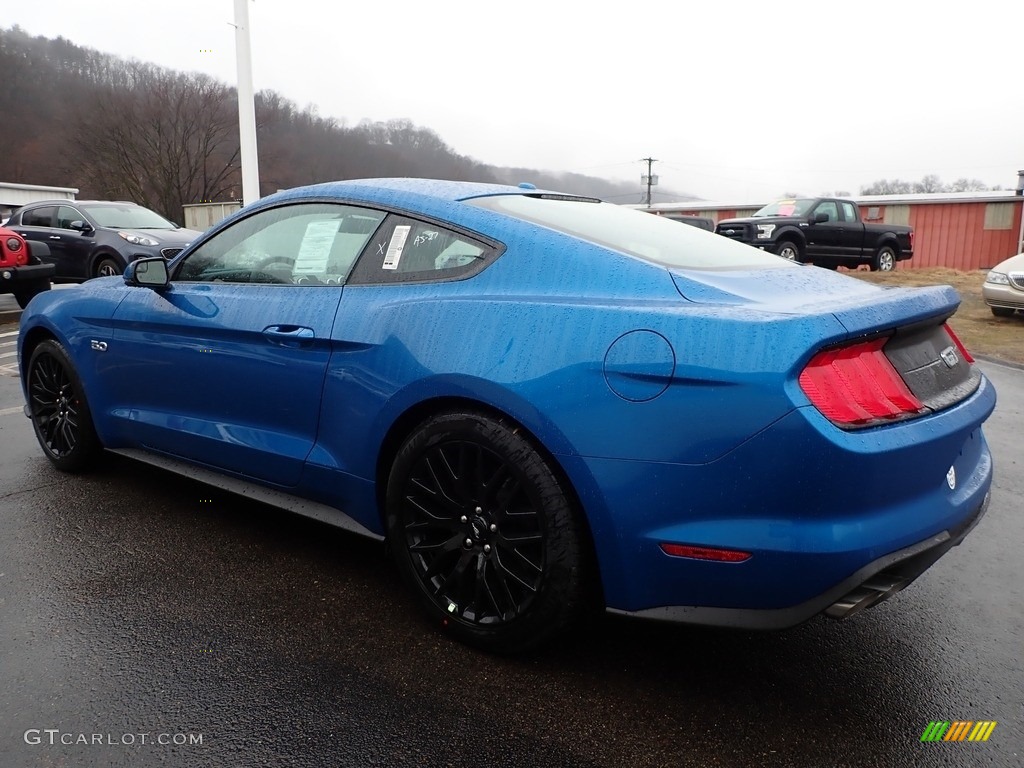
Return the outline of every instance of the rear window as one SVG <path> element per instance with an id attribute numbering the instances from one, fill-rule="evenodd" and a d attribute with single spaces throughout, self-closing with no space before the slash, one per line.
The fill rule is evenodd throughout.
<path id="1" fill-rule="evenodd" d="M 499 195 L 468 200 L 470 204 L 553 229 L 589 242 L 671 268 L 705 269 L 724 268 L 786 268 L 794 266 L 776 256 L 694 227 L 679 226 L 678 222 L 637 210 L 584 198 L 537 195 Z"/>

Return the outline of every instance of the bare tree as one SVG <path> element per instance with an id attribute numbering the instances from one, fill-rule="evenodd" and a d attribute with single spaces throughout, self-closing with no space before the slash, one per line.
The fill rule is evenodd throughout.
<path id="1" fill-rule="evenodd" d="M 233 90 L 204 75 L 175 73 L 148 65 L 134 64 L 130 70 L 128 87 L 106 87 L 88 112 L 83 115 L 76 141 L 82 160 L 82 169 L 106 197 L 131 199 L 180 221 L 183 205 L 220 198 L 237 182 L 239 149 Z"/>
<path id="2" fill-rule="evenodd" d="M 913 185 L 913 191 L 917 193 L 935 193 L 947 191 L 947 188 L 943 185 L 939 176 L 932 174 L 924 176 L 921 180 Z"/>
<path id="3" fill-rule="evenodd" d="M 978 179 L 959 178 L 948 187 L 948 191 L 955 192 L 984 191 L 990 189 L 989 185 Z"/>
<path id="4" fill-rule="evenodd" d="M 949 185 L 942 183 L 940 177 L 933 174 L 925 175 L 919 182 L 912 183 L 897 179 L 891 180 L 883 179 L 861 188 L 861 194 L 869 195 L 948 192 L 981 191 L 994 188 L 979 179 L 961 178 Z"/>
<path id="5" fill-rule="evenodd" d="M 897 179 L 889 180 L 885 179 L 881 179 L 867 186 L 861 188 L 861 194 L 866 195 L 907 194 L 913 192 L 913 185 L 909 182 Z"/>

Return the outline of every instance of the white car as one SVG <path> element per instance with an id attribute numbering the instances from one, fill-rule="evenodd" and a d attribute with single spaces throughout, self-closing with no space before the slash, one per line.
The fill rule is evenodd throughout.
<path id="1" fill-rule="evenodd" d="M 1017 311 L 1024 311 L 1024 253 L 1020 253 L 998 264 L 990 270 L 982 289 L 983 297 L 994 315 L 998 317 L 1010 317 Z"/>

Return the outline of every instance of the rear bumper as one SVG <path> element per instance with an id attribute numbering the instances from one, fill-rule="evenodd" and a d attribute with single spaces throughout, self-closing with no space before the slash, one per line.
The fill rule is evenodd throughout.
<path id="1" fill-rule="evenodd" d="M 841 432 L 811 407 L 795 410 L 722 457 L 701 465 L 574 457 L 562 459 L 587 511 L 600 567 L 606 605 L 615 612 L 694 623 L 773 627 L 791 626 L 846 600 L 831 613 L 845 615 L 905 586 L 966 533 L 983 511 L 992 481 L 992 458 L 980 426 L 995 406 L 995 392 L 984 377 L 976 392 L 957 405 L 916 420 L 854 432 Z M 718 562 L 667 555 L 662 543 L 728 549 L 752 554 L 744 562 Z M 852 595 L 862 586 L 882 595 Z M 899 563 L 905 567 L 891 573 L 886 570 Z"/>
<path id="2" fill-rule="evenodd" d="M 868 564 L 827 591 L 797 605 L 778 609 L 739 609 L 693 606 L 668 606 L 635 611 L 626 611 L 609 608 L 609 613 L 653 620 L 757 630 L 774 630 L 792 627 L 822 613 L 830 618 L 845 619 L 885 600 L 908 586 L 951 548 L 960 544 L 988 509 L 991 493 L 986 493 L 983 501 L 973 513 L 958 526 L 941 532 L 921 542 L 884 556 Z"/>

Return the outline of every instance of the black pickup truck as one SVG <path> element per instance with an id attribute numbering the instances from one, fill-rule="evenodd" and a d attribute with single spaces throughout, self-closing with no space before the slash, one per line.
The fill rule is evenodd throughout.
<path id="1" fill-rule="evenodd" d="M 908 226 L 885 224 L 866 224 L 862 222 L 857 205 L 853 201 L 830 198 L 801 198 L 779 201 L 765 206 L 749 218 L 726 219 L 719 222 L 715 231 L 721 235 L 777 254 L 790 260 L 813 263 L 818 266 L 834 269 L 840 265 L 850 267 L 866 264 L 873 270 L 892 271 L 897 261 L 909 259 L 913 256 L 913 229 Z"/>

